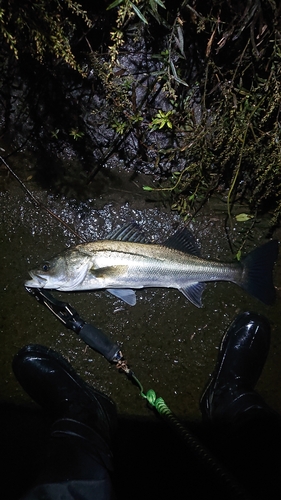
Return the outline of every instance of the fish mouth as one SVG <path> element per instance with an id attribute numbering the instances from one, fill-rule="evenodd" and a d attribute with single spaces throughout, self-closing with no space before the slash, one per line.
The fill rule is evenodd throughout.
<path id="1" fill-rule="evenodd" d="M 29 273 L 32 279 L 25 282 L 25 286 L 27 287 L 36 288 L 43 288 L 46 286 L 47 282 L 47 278 L 42 277 L 40 274 L 37 274 L 31 271 Z"/>

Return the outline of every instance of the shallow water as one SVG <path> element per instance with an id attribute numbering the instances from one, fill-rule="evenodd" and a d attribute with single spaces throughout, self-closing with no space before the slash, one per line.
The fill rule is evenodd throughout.
<path id="1" fill-rule="evenodd" d="M 281 371 L 281 340 L 280 295 L 278 290 L 275 306 L 267 307 L 230 282 L 208 284 L 203 296 L 203 309 L 198 309 L 190 303 L 177 290 L 148 289 L 137 291 L 137 304 L 132 308 L 104 291 L 81 293 L 54 293 L 55 297 L 70 303 L 84 319 L 101 329 L 115 342 L 120 343 L 122 351 L 145 390 L 154 389 L 157 395 L 162 397 L 175 414 L 190 419 L 201 418 L 197 403 L 215 363 L 222 335 L 237 313 L 244 310 L 252 310 L 265 314 L 272 323 L 272 342 L 266 365 L 257 387 L 268 404 L 281 413 L 281 396 L 279 386 Z M 1 399 L 16 403 L 30 401 L 13 376 L 11 365 L 14 354 L 25 344 L 36 343 L 46 345 L 62 353 L 73 365 L 84 379 L 112 397 L 116 401 L 120 414 L 133 415 L 150 415 L 151 412 L 135 387 L 99 354 L 90 349 L 72 332 L 67 329 L 25 290 L 24 282 L 28 277 L 28 270 L 67 247 L 81 242 L 41 208 L 35 206 L 14 180 L 10 180 L 0 194 L 1 217 L 0 236 L 0 255 L 2 264 L 1 283 L 1 324 L 0 329 L 2 342 L 0 372 Z M 142 179 L 132 180 L 127 173 L 118 188 L 114 188 L 114 174 L 108 180 L 102 172 L 96 180 L 99 188 L 87 202 L 70 201 L 59 195 L 55 196 L 41 190 L 31 181 L 26 182 L 32 193 L 46 206 L 57 214 L 88 241 L 105 237 L 113 228 L 133 220 L 141 225 L 149 241 L 164 241 L 183 221 L 159 201 L 147 201 L 141 186 Z M 222 200 L 204 208 L 189 226 L 200 242 L 202 257 L 231 261 L 232 257 L 224 229 L 226 206 Z M 244 250 L 248 251 L 264 241 L 267 230 L 267 218 L 263 218 L 256 226 L 253 239 Z M 280 258 L 274 272 L 276 287 L 281 285 Z M 234 234 L 240 235 L 245 226 L 236 223 Z M 280 239 L 280 230 L 274 236 Z"/>

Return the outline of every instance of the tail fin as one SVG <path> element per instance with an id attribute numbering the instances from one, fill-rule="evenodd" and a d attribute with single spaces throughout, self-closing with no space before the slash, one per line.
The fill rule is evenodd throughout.
<path id="1" fill-rule="evenodd" d="M 278 254 L 278 240 L 270 240 L 270 241 L 252 251 L 245 257 L 241 261 L 244 268 L 243 276 L 243 280 L 240 284 L 245 290 L 269 306 L 274 302 L 276 294 L 273 282 L 272 273 L 275 261 L 277 260 Z"/>

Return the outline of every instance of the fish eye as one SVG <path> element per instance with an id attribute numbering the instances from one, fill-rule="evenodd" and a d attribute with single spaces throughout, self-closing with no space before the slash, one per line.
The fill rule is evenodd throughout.
<path id="1" fill-rule="evenodd" d="M 42 270 L 45 272 L 48 272 L 50 268 L 50 266 L 49 262 L 45 262 L 42 266 Z"/>

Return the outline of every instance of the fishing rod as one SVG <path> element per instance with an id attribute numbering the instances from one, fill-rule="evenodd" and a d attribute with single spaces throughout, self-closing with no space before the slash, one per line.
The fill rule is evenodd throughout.
<path id="1" fill-rule="evenodd" d="M 110 363 L 115 365 L 118 371 L 126 374 L 127 378 L 131 380 L 140 389 L 140 394 L 147 402 L 149 407 L 155 410 L 180 437 L 199 461 L 207 467 L 219 481 L 221 485 L 227 490 L 229 500 L 248 500 L 248 497 L 242 488 L 230 474 L 202 444 L 192 432 L 183 426 L 161 397 L 156 397 L 156 393 L 151 389 L 145 393 L 141 383 L 129 366 L 122 352 L 118 343 L 114 343 L 99 329 L 83 320 L 75 309 L 68 303 L 55 299 L 51 293 L 43 289 L 37 288 L 25 287 L 27 291 L 51 312 L 63 323 L 66 328 L 71 330 L 77 334 L 83 341 L 93 349 L 104 356 Z"/>
<path id="2" fill-rule="evenodd" d="M 115 364 L 118 369 L 122 369 L 126 374 L 129 369 L 125 361 L 119 345 L 117 343 L 113 343 L 101 330 L 83 320 L 75 309 L 68 303 L 55 299 L 52 294 L 44 289 L 25 287 L 30 294 L 35 297 L 37 301 L 47 307 L 49 311 L 53 313 L 57 319 L 61 321 L 67 329 L 69 329 L 78 334 L 83 341 L 93 349 L 104 356 L 110 363 Z"/>

